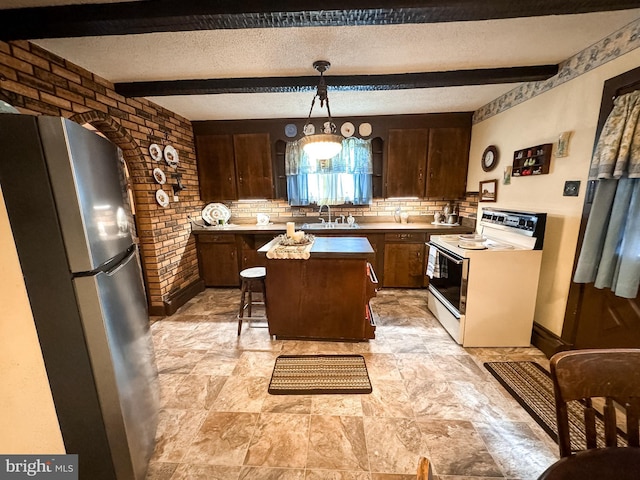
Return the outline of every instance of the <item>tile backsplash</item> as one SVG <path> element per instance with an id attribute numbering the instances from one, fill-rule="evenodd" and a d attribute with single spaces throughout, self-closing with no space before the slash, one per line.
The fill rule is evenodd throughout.
<path id="1" fill-rule="evenodd" d="M 458 207 L 460 216 L 468 218 L 475 218 L 477 210 L 478 197 L 477 193 L 469 193 L 465 198 L 450 201 L 439 199 L 399 199 L 395 200 L 385 199 L 374 199 L 371 204 L 364 206 L 331 206 L 331 213 L 333 218 L 342 215 L 346 216 L 350 214 L 362 221 L 388 220 L 398 208 L 409 215 L 409 222 L 421 221 L 423 216 L 425 221 L 435 213 L 443 210 L 444 206 L 450 203 Z M 238 201 L 224 202 L 230 209 L 232 214 L 231 221 L 237 223 L 253 223 L 258 213 L 269 214 L 272 220 L 279 218 L 292 218 L 319 217 L 318 207 L 306 206 L 302 207 L 290 206 L 286 200 L 267 200 L 265 201 Z M 323 209 L 323 216 L 326 216 L 326 209 Z"/>

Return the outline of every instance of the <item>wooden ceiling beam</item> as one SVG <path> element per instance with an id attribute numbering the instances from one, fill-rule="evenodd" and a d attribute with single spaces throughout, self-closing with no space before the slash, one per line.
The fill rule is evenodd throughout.
<path id="1" fill-rule="evenodd" d="M 431 23 L 572 14 L 639 8 L 638 0 L 429 0 L 418 1 L 404 0 L 322 0 L 280 0 L 267 2 L 263 0 L 155 0 L 97 4 L 85 4 L 0 10 L 0 40 L 27 40 L 52 38 L 137 34 L 146 33 L 226 29 L 377 25 Z"/>
<path id="2" fill-rule="evenodd" d="M 527 82 L 545 80 L 558 73 L 558 65 L 533 66 L 436 72 L 378 75 L 324 76 L 325 80 L 330 91 L 361 91 L 410 89 Z M 287 77 L 238 78 L 162 81 L 115 83 L 116 92 L 126 97 L 148 97 L 178 95 L 196 95 L 242 93 L 273 93 L 307 91 L 315 90 L 319 82 L 319 76 Z"/>

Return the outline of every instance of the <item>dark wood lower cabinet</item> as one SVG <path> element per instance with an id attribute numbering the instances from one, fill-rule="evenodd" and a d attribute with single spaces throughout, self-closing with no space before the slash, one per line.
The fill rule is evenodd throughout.
<path id="1" fill-rule="evenodd" d="M 201 277 L 206 287 L 239 286 L 239 270 L 236 239 L 235 235 L 213 235 L 198 235 L 197 240 L 198 260 Z"/>
<path id="2" fill-rule="evenodd" d="M 419 288 L 426 285 L 427 278 L 425 275 L 425 234 L 419 233 L 404 233 L 400 234 L 385 234 L 384 257 L 384 264 L 383 287 L 410 288 Z"/>

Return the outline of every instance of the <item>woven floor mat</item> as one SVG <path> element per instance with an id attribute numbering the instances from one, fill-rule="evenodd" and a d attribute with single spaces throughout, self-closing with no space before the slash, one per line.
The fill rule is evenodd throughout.
<path id="1" fill-rule="evenodd" d="M 534 362 L 521 361 L 523 362 L 488 362 L 484 364 L 491 373 L 546 432 L 557 442 L 557 426 L 553 385 L 550 375 L 543 367 Z M 568 405 L 568 409 L 572 450 L 586 450 L 585 437 L 585 429 L 583 417 L 583 406 L 577 401 L 570 401 Z M 604 447 L 604 423 L 601 417 L 596 416 L 597 443 L 599 447 Z M 626 440 L 620 431 L 617 445 L 626 446 Z"/>
<path id="2" fill-rule="evenodd" d="M 330 394 L 362 394 L 371 393 L 372 389 L 364 357 L 360 355 L 280 355 L 276 360 L 268 392 L 275 395 Z"/>

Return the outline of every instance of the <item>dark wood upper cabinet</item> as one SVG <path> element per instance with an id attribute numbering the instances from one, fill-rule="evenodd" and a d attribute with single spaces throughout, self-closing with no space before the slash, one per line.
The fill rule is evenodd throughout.
<path id="1" fill-rule="evenodd" d="M 387 163 L 385 184 L 386 188 L 386 197 L 405 197 L 409 196 L 424 197 L 427 153 L 429 134 L 429 129 L 390 129 L 388 136 Z"/>
<path id="2" fill-rule="evenodd" d="M 465 195 L 470 143 L 470 130 L 466 128 L 430 128 L 429 135 L 427 161 L 428 170 L 426 181 L 426 197 L 460 198 Z"/>
<path id="3" fill-rule="evenodd" d="M 274 198 L 274 191 L 270 139 L 269 134 L 261 133 L 251 134 L 234 134 L 233 139 L 237 177 L 237 190 L 240 199 L 269 199 Z"/>
<path id="4" fill-rule="evenodd" d="M 386 197 L 407 197 L 460 198 L 464 196 L 466 189 L 466 179 L 468 167 L 468 156 L 470 141 L 470 129 L 466 127 L 445 127 L 445 128 L 401 129 L 389 130 L 388 150 L 386 176 Z"/>
<path id="5" fill-rule="evenodd" d="M 274 198 L 270 138 L 269 134 L 252 134 L 214 135 L 196 135 L 197 158 L 201 199 L 206 202 L 235 200 L 242 199 Z"/>
<path id="6" fill-rule="evenodd" d="M 359 124 L 368 121 L 375 133 L 372 142 L 373 178 L 373 198 L 398 197 L 437 198 L 451 200 L 463 197 L 465 190 L 472 112 L 458 113 L 355 117 L 347 117 L 339 120 Z M 239 199 L 276 198 L 287 199 L 287 180 L 285 172 L 285 156 L 287 143 L 296 137 L 285 137 L 284 126 L 290 123 L 302 129 L 305 119 L 262 119 L 257 120 L 201 121 L 192 123 L 196 140 L 202 201 L 226 201 Z"/>
<path id="7" fill-rule="evenodd" d="M 207 202 L 237 199 L 236 178 L 234 155 L 234 143 L 232 135 L 201 135 L 196 137 L 197 161 L 201 200 Z"/>

